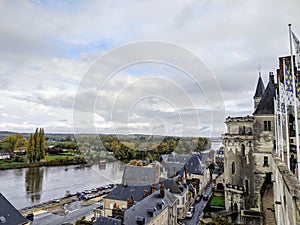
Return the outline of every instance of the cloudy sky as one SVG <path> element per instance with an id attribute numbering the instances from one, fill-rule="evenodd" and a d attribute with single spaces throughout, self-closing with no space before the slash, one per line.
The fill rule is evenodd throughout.
<path id="1" fill-rule="evenodd" d="M 262 1 L 258 0 L 247 1 L 229 0 L 222 1 L 212 0 L 176 1 L 172 0 L 158 1 L 154 0 L 144 1 L 78 1 L 74 0 L 58 1 L 27 0 L 13 1 L 0 1 L 0 130 L 24 132 L 32 132 L 35 127 L 44 127 L 47 132 L 88 132 L 109 133 L 133 133 L 214 136 L 224 132 L 224 116 L 241 116 L 253 113 L 252 99 L 258 77 L 258 68 L 261 67 L 262 77 L 267 84 L 269 71 L 277 72 L 278 56 L 289 55 L 288 23 L 292 23 L 295 34 L 300 38 L 300 2 L 296 0 L 287 1 L 271 0 Z M 160 43 L 152 52 L 149 40 Z M 180 54 L 181 50 L 188 52 L 198 59 Z M 140 49 L 134 43 L 146 43 L 144 48 Z M 128 57 L 124 61 L 120 55 Z M 124 47 L 133 45 L 133 49 Z M 105 56 L 111 61 L 104 61 Z"/>

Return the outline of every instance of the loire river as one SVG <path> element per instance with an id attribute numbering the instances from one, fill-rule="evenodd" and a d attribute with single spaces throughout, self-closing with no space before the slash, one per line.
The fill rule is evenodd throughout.
<path id="1" fill-rule="evenodd" d="M 124 167 L 123 163 L 116 161 L 111 162 L 106 162 L 90 167 L 79 168 L 78 165 L 74 166 L 46 167 L 29 168 L 9 170 L 0 171 L 0 192 L 18 209 L 33 205 L 42 202 L 48 201 L 54 198 L 63 197 L 67 191 L 74 193 L 87 189 L 91 189 L 103 185 L 110 183 L 120 183 Z"/>

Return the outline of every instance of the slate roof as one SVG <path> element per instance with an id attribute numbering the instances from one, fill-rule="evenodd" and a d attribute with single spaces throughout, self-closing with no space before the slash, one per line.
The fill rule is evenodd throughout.
<path id="1" fill-rule="evenodd" d="M 185 163 L 175 162 L 167 162 L 164 164 L 167 171 L 167 176 L 170 177 L 174 176 L 175 174 L 175 176 L 179 174 L 180 175 L 182 175 L 183 170 Z"/>
<path id="2" fill-rule="evenodd" d="M 190 159 L 189 160 L 186 165 L 187 171 L 187 173 L 192 174 L 198 174 L 202 175 L 204 170 L 206 169 L 206 166 L 202 164 L 202 163 L 199 157 L 195 155 L 192 155 Z"/>
<path id="3" fill-rule="evenodd" d="M 150 194 L 151 186 L 149 185 L 144 185 L 136 186 L 124 185 L 120 184 L 114 188 L 105 198 L 106 199 L 112 199 L 117 200 L 126 201 L 132 196 L 134 200 L 135 201 L 139 201 L 143 199 L 144 191 L 146 188 L 149 192 Z"/>
<path id="4" fill-rule="evenodd" d="M 177 153 L 173 152 L 169 154 L 167 154 L 161 155 L 161 157 L 164 162 L 176 162 L 185 163 L 189 160 L 190 156 L 191 155 L 178 155 Z"/>
<path id="5" fill-rule="evenodd" d="M 276 90 L 275 86 L 272 80 L 270 79 L 266 89 L 262 96 L 261 100 L 258 105 L 257 108 L 253 114 L 255 115 L 274 114 L 274 101 L 273 101 L 275 96 Z"/>
<path id="6" fill-rule="evenodd" d="M 215 168 L 213 172 L 213 174 L 219 174 L 219 169 L 217 168 Z"/>
<path id="7" fill-rule="evenodd" d="M 126 166 L 125 166 L 122 179 L 122 183 L 128 185 L 149 185 L 160 182 L 159 181 L 160 171 L 160 167 L 153 167 L 143 166 L 145 167 L 133 166 L 128 165 Z"/>
<path id="8" fill-rule="evenodd" d="M 258 82 L 256 88 L 255 94 L 253 98 L 260 97 L 262 97 L 263 93 L 264 93 L 265 89 L 261 76 L 259 76 Z"/>
<path id="9" fill-rule="evenodd" d="M 92 224 L 95 225 L 122 225 L 122 222 L 120 220 L 108 217 L 105 217 L 101 216 Z"/>
<path id="10" fill-rule="evenodd" d="M 29 221 L 23 217 L 17 209 L 0 193 L 0 224 L 3 225 L 22 225 L 28 223 Z"/>
<path id="11" fill-rule="evenodd" d="M 184 186 L 183 184 L 176 181 L 176 178 L 168 178 L 163 181 L 164 183 L 164 187 L 172 193 L 176 194 L 180 194 L 184 192 L 187 186 L 188 185 Z"/>
<path id="12" fill-rule="evenodd" d="M 165 195 L 163 198 L 159 195 L 160 191 L 157 191 L 147 197 L 132 207 L 128 209 L 125 211 L 124 220 L 124 224 L 127 225 L 132 225 L 137 224 L 136 219 L 137 217 L 141 217 L 145 218 L 145 224 L 149 224 L 149 222 L 155 218 L 155 216 L 151 217 L 149 215 L 146 209 L 155 207 L 156 208 L 155 215 L 157 215 L 167 207 L 171 206 L 176 203 L 177 200 L 178 199 L 166 190 L 165 191 Z M 163 200 L 164 204 L 162 205 L 162 209 L 161 209 L 157 206 L 157 202 Z"/>

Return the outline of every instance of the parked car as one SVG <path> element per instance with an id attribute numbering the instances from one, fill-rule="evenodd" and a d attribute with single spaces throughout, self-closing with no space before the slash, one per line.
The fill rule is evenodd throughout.
<path id="1" fill-rule="evenodd" d="M 59 203 L 60 201 L 61 200 L 56 198 L 51 201 L 54 203 Z"/>
<path id="2" fill-rule="evenodd" d="M 186 217 L 187 218 L 192 218 L 193 217 L 193 213 L 191 212 L 187 212 Z"/>
<path id="3" fill-rule="evenodd" d="M 27 214 L 25 218 L 31 221 L 35 220 L 34 219 L 34 214 L 32 213 L 28 213 L 30 214 Z"/>
<path id="4" fill-rule="evenodd" d="M 206 201 L 208 200 L 208 195 L 204 194 L 203 196 L 203 200 Z"/>
<path id="5" fill-rule="evenodd" d="M 200 195 L 198 195 L 195 200 L 196 202 L 200 202 L 203 196 L 202 194 Z"/>
<path id="6" fill-rule="evenodd" d="M 192 205 L 189 209 L 189 212 L 194 213 L 195 209 Z"/>
<path id="7" fill-rule="evenodd" d="M 90 194 L 93 193 L 89 190 L 84 190 L 83 193 L 86 194 Z"/>

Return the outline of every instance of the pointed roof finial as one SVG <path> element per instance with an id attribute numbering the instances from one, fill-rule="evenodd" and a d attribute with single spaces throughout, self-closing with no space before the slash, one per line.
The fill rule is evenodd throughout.
<path id="1" fill-rule="evenodd" d="M 259 74 L 259 79 L 261 76 L 261 67 L 260 63 L 258 68 Z"/>

